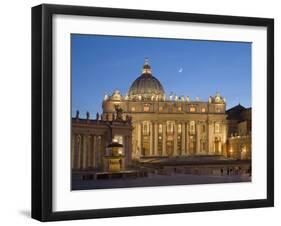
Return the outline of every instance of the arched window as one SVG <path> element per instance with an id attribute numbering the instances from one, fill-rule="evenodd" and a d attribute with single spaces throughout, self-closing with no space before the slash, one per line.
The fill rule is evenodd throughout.
<path id="1" fill-rule="evenodd" d="M 167 132 L 169 133 L 173 133 L 173 123 L 172 122 L 168 122 L 167 125 Z"/>
<path id="2" fill-rule="evenodd" d="M 162 133 L 163 129 L 162 124 L 159 124 L 158 131 L 160 133 Z"/>
<path id="3" fill-rule="evenodd" d="M 181 133 L 182 132 L 182 128 L 181 124 L 179 124 L 177 125 L 178 133 Z"/>
<path id="4" fill-rule="evenodd" d="M 149 110 L 149 105 L 144 105 L 143 110 L 145 112 L 149 112 L 150 108 Z"/>
<path id="5" fill-rule="evenodd" d="M 196 110 L 197 109 L 193 106 L 192 106 L 189 108 L 190 112 L 195 112 Z"/>

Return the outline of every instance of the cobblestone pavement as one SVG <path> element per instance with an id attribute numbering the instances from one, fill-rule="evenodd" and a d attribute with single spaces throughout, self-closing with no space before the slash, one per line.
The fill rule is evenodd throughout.
<path id="1" fill-rule="evenodd" d="M 117 188 L 140 187 L 157 186 L 180 185 L 208 184 L 217 183 L 223 183 L 246 182 L 251 182 L 251 178 L 248 174 L 238 175 L 229 175 L 231 176 L 223 175 L 225 176 L 217 175 L 201 175 L 181 174 L 165 175 L 161 175 L 149 174 L 148 177 L 138 178 L 111 179 L 89 180 L 81 180 L 78 176 L 74 176 L 72 183 L 72 190 L 100 189 L 109 188 Z"/>

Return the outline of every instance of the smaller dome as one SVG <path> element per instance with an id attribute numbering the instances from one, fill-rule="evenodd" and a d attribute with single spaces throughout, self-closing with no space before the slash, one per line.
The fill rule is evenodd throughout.
<path id="1" fill-rule="evenodd" d="M 224 98 L 220 95 L 221 94 L 217 92 L 215 96 L 213 97 L 209 97 L 209 102 L 216 103 L 225 103 L 226 102 L 225 98 Z"/>
<path id="2" fill-rule="evenodd" d="M 115 90 L 111 96 L 110 98 L 111 100 L 115 100 L 120 101 L 122 98 L 121 92 L 119 90 Z"/>

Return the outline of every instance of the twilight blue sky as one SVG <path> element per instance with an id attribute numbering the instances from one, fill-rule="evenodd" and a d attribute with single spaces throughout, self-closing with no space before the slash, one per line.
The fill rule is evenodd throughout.
<path id="1" fill-rule="evenodd" d="M 72 63 L 72 115 L 75 115 L 75 111 L 79 109 L 81 117 L 85 117 L 85 112 L 89 110 L 91 117 L 95 117 L 96 112 L 101 112 L 101 106 L 103 97 L 105 93 L 110 94 L 116 89 L 120 90 L 122 94 L 125 94 L 134 80 L 140 75 L 145 57 L 148 57 L 152 70 L 152 74 L 162 82 L 166 95 L 168 95 L 172 92 L 179 96 L 182 95 L 188 96 L 193 99 L 198 96 L 202 100 L 207 100 L 210 95 L 215 95 L 216 92 L 220 92 L 222 96 L 226 98 L 227 104 L 227 109 L 239 103 L 246 107 L 251 107 L 251 43 L 206 41 L 194 40 L 161 39 L 151 38 L 140 38 L 92 35 L 82 35 L 74 34 L 71 37 Z"/>

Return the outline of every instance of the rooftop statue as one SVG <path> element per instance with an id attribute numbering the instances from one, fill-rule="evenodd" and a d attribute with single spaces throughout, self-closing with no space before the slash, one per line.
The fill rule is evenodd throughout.
<path id="1" fill-rule="evenodd" d="M 115 104 L 114 107 L 115 107 L 116 115 L 116 120 L 122 121 L 123 119 L 123 109 L 117 104 Z"/>
<path id="2" fill-rule="evenodd" d="M 76 113 L 76 119 L 79 119 L 79 110 L 77 110 Z"/>

